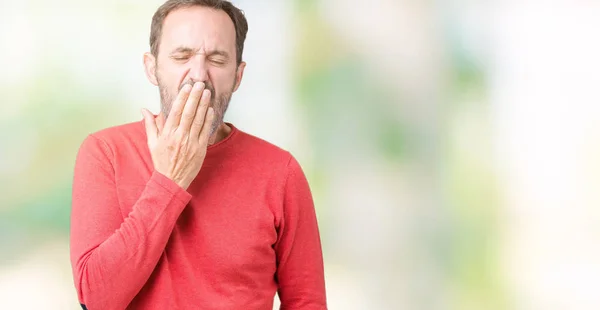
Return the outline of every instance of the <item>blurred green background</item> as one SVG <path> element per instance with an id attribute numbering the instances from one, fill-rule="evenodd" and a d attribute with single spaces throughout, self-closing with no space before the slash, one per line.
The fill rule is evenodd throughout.
<path id="1" fill-rule="evenodd" d="M 600 87 L 599 2 L 593 1 L 540 3 L 535 1 L 293 0 L 232 1 L 245 11 L 250 25 L 244 57 L 248 64 L 241 88 L 234 95 L 226 119 L 242 129 L 291 151 L 303 166 L 313 190 L 322 234 L 329 309 L 455 309 L 459 310 L 530 309 L 600 309 L 600 227 Z M 75 1 L 0 1 L 0 12 L 0 309 L 79 309 L 71 278 L 68 244 L 71 184 L 75 154 L 86 135 L 106 127 L 141 120 L 140 107 L 159 112 L 159 93 L 144 77 L 141 55 L 147 50 L 151 16 L 163 1 Z"/>

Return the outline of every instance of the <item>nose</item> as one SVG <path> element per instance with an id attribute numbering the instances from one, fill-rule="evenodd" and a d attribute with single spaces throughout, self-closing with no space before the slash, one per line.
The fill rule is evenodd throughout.
<path id="1" fill-rule="evenodd" d="M 195 55 L 189 62 L 190 67 L 188 72 L 189 78 L 195 82 L 207 82 L 209 77 L 208 73 L 208 69 L 204 55 Z"/>

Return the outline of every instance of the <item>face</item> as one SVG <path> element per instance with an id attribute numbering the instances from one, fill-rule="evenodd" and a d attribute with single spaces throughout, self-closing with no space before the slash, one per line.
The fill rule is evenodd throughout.
<path id="1" fill-rule="evenodd" d="M 224 11 L 197 6 L 178 9 L 168 14 L 164 21 L 157 58 L 147 52 L 144 56 L 144 61 L 148 78 L 151 82 L 159 87 L 161 99 L 161 111 L 167 116 L 180 89 L 186 84 L 192 84 L 196 82 L 204 82 L 206 86 L 211 92 L 211 105 L 216 113 L 211 133 L 221 124 L 229 103 L 232 93 L 236 91 L 240 84 L 245 63 L 237 65 L 236 61 L 235 28 L 230 18 Z"/>

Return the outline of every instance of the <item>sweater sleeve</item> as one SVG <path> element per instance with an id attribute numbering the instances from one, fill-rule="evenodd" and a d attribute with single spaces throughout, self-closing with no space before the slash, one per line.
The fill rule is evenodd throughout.
<path id="1" fill-rule="evenodd" d="M 276 278 L 278 282 L 278 294 L 281 301 L 281 310 L 317 310 L 327 309 L 326 302 L 323 260 L 321 244 L 314 204 L 308 183 L 304 174 L 297 161 L 292 157 L 288 165 L 288 171 L 286 183 L 284 189 L 283 212 L 283 218 L 280 224 L 278 240 L 275 247 L 278 264 L 276 274 Z"/>
<path id="2" fill-rule="evenodd" d="M 131 213 L 124 218 L 121 214 L 115 184 L 115 174 L 112 163 L 112 151 L 103 141 L 90 134 L 85 140 L 78 151 L 73 179 L 70 242 L 71 261 L 75 285 L 80 303 L 86 308 L 92 310 L 100 310 L 125 309 L 141 289 L 149 278 L 163 252 L 167 242 L 179 216 L 191 198 L 190 194 L 165 176 L 155 171 L 151 176 L 139 198 L 133 206 Z"/>

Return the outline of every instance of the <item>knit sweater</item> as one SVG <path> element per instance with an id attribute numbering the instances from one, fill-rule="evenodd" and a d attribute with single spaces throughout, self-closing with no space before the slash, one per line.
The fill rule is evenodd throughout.
<path id="1" fill-rule="evenodd" d="M 208 147 L 202 169 L 186 191 L 154 168 L 148 148 L 144 125 L 141 121 L 105 129 L 87 136 L 77 154 L 73 183 L 70 244 L 73 277 L 79 301 L 84 309 L 96 310 L 147 309 L 218 309 L 271 310 L 276 291 L 281 301 L 281 309 L 326 309 L 326 302 L 322 251 L 317 221 L 310 189 L 300 165 L 290 153 L 240 130 L 228 123 L 232 130 L 226 138 Z"/>

